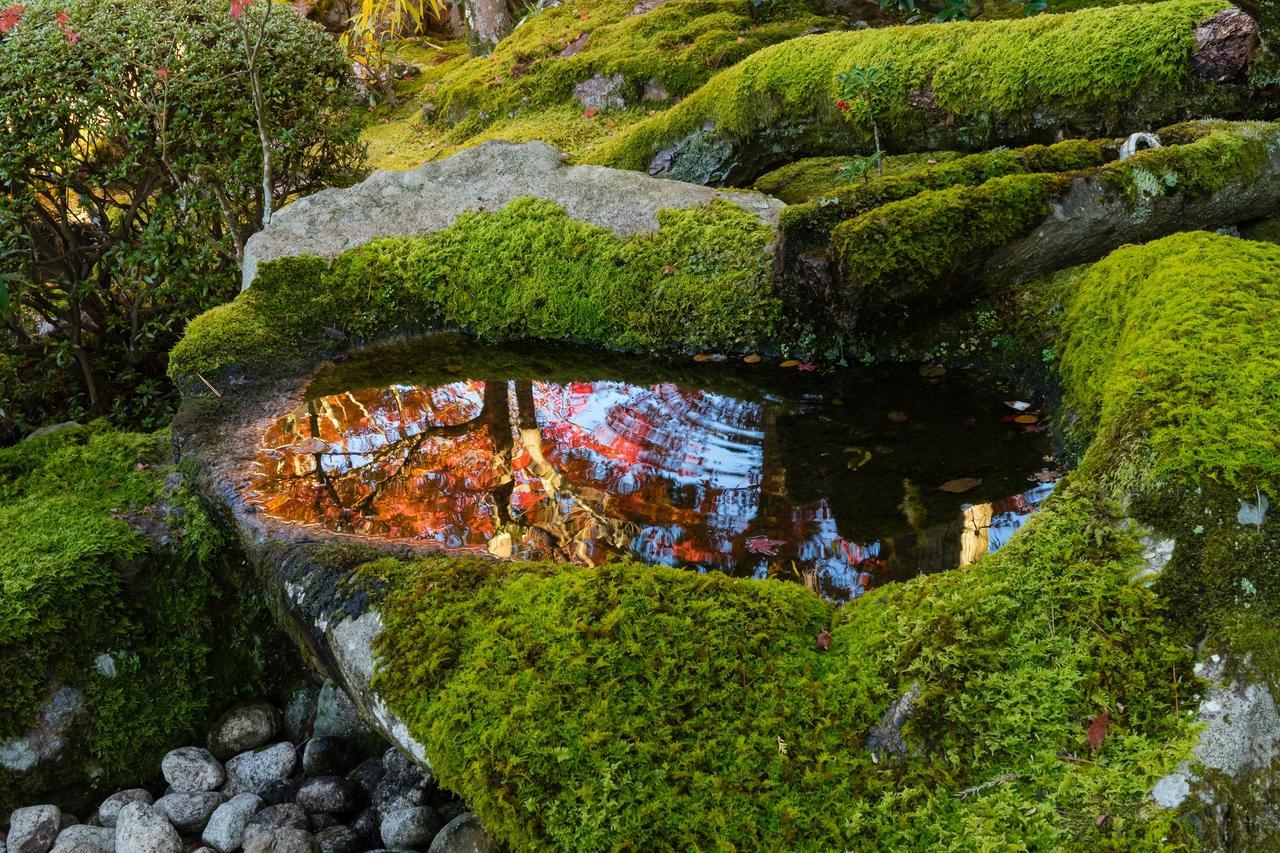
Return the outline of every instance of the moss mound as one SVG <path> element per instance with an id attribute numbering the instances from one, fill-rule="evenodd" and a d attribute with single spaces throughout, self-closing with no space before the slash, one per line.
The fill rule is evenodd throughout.
<path id="1" fill-rule="evenodd" d="M 1255 578 L 1275 555 L 1275 521 L 1244 531 L 1234 518 L 1200 511 L 1215 493 L 1233 497 L 1275 487 L 1280 341 L 1271 331 L 1280 302 L 1280 247 L 1190 232 L 1118 252 L 1101 263 L 1061 275 L 1044 287 L 1060 300 L 1061 376 L 1077 418 L 1073 434 L 1087 445 L 1082 465 L 1009 546 L 969 567 L 886 587 L 836 609 L 799 588 L 620 563 L 591 569 L 457 560 L 379 561 L 361 569 L 366 582 L 381 588 L 384 620 L 376 686 L 427 747 L 443 783 L 463 793 L 497 835 L 519 847 L 884 849 L 1016 846 L 1028 849 L 1176 849 L 1196 844 L 1172 815 L 1147 806 L 1150 786 L 1185 755 L 1194 736 L 1184 710 L 1195 702 L 1188 646 L 1210 621 L 1243 640 L 1274 637 L 1251 614 L 1280 612 L 1280 590 L 1254 588 L 1250 618 L 1225 601 L 1211 618 L 1203 605 L 1194 628 L 1166 615 L 1165 599 L 1136 579 L 1143 566 L 1139 525 L 1118 523 L 1121 515 L 1136 516 L 1179 541 L 1176 563 L 1157 588 L 1169 594 L 1195 570 L 1244 563 Z M 896 698 L 916 695 L 902 732 L 906 750 L 894 757 L 883 717 Z M 1106 710 L 1114 723 L 1096 754 L 1084 745 L 1090 720 Z M 1168 496 L 1187 513 L 1160 512 L 1154 494 Z M 831 649 L 817 649 L 816 634 L 831 625 Z"/>
<path id="2" fill-rule="evenodd" d="M 84 692 L 84 708 L 66 733 L 60 759 L 19 775 L 0 767 L 0 811 L 30 803 L 38 793 L 81 805 L 93 790 L 137 782 L 138 767 L 156 767 L 163 752 L 190 737 L 239 692 L 262 688 L 266 664 L 275 661 L 269 624 L 254 597 L 232 589 L 238 566 L 234 548 L 184 487 L 166 489 L 168 436 L 127 433 L 98 424 L 65 428 L 0 451 L 0 525 L 8 534 L 0 557 L 0 741 L 26 734 L 53 685 L 68 685 Z M 106 673 L 95 664 L 99 654 L 110 655 L 115 675 Z"/>
<path id="3" fill-rule="evenodd" d="M 681 350 L 750 348 L 769 339 L 781 316 L 770 283 L 769 229 L 753 214 L 726 202 L 660 212 L 660 231 L 627 239 L 573 219 L 552 202 L 524 198 L 495 213 L 464 214 L 449 228 L 424 238 L 385 238 L 344 253 L 331 264 L 314 257 L 286 258 L 264 265 L 253 286 L 231 303 L 196 318 L 170 357 L 170 375 L 190 387 L 198 374 L 210 380 L 233 366 L 261 366 L 305 348 L 335 347 L 338 339 L 366 340 L 438 325 L 459 327 L 489 338 L 522 337 L 576 341 L 629 350 Z"/>
<path id="4" fill-rule="evenodd" d="M 1069 840 L 1117 844 L 1159 839 L 1170 827 L 1135 820 L 1147 788 L 1186 746 L 1187 727 L 1173 712 L 1167 672 L 1190 665 L 1185 653 L 1166 638 L 1155 595 L 1129 584 L 1138 548 L 1131 535 L 1109 534 L 1101 545 L 1087 534 L 1093 519 L 1091 503 L 1074 494 L 1057 499 L 1008 550 L 973 567 L 882 590 L 837 611 L 799 587 L 625 564 L 591 569 L 435 560 L 406 565 L 385 561 L 365 567 L 366 576 L 389 582 L 381 656 L 416 663 L 382 668 L 376 685 L 427 746 L 442 783 L 465 794 L 490 829 L 519 848 L 878 849 L 996 843 L 1010 837 L 1046 849 Z M 904 734 L 913 752 L 903 759 L 872 758 L 866 736 L 892 701 L 915 683 L 921 692 Z M 1096 766 L 1063 761 L 1058 752 L 1081 753 L 1089 717 L 1122 705 L 1126 710 Z M 834 622 L 831 651 L 819 652 L 814 637 Z M 994 780 L 991 791 L 959 801 L 957 793 Z M 1094 827 L 1098 813 L 1115 816 L 1109 825 Z"/>
<path id="5" fill-rule="evenodd" d="M 1224 8 L 1218 0 L 1171 0 L 1167 3 L 1095 9 L 1016 20 L 900 27 L 803 37 L 762 50 L 717 76 L 672 109 L 648 119 L 605 143 L 592 158 L 596 163 L 645 170 L 658 152 L 708 126 L 720 140 L 763 143 L 763 150 L 773 150 L 784 139 L 789 150 L 818 154 L 869 150 L 873 139 L 867 104 L 859 100 L 844 114 L 834 104 L 842 96 L 836 74 L 854 67 L 884 67 L 888 76 L 875 101 L 885 146 L 892 151 L 918 151 L 962 142 L 967 149 L 985 147 L 993 136 L 1037 142 L 1065 124 L 1094 129 L 1160 124 L 1182 113 L 1189 102 L 1203 95 L 1213 98 L 1206 83 L 1193 79 L 1187 58 L 1195 49 L 1194 25 Z"/>

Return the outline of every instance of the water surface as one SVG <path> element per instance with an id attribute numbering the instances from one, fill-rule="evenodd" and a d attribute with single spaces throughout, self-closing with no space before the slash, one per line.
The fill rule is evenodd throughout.
<path id="1" fill-rule="evenodd" d="M 303 404 L 273 421 L 252 471 L 249 499 L 272 518 L 353 536 L 431 544 L 451 551 L 595 564 L 617 556 L 738 576 L 790 578 L 832 598 L 847 599 L 879 583 L 966 564 L 1004 544 L 1054 486 L 1049 443 L 1034 415 L 1017 412 L 989 385 L 961 375 L 923 376 L 917 367 L 835 372 L 765 361 L 755 364 L 668 365 L 545 346 L 529 351 L 485 347 L 450 337 L 364 356 L 363 363 L 319 378 Z"/>

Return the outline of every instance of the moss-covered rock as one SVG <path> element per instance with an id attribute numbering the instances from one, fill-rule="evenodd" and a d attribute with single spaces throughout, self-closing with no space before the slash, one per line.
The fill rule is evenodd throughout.
<path id="1" fill-rule="evenodd" d="M 241 562 L 226 535 L 217 529 L 169 462 L 168 436 L 119 432 L 100 424 L 66 427 L 0 451 L 0 523 L 7 535 L 0 557 L 0 812 L 45 798 L 81 809 L 94 791 L 137 781 L 169 749 L 192 736 L 235 695 L 260 690 L 270 683 L 270 665 L 289 658 L 273 639 L 258 597 L 241 586 Z"/>
<path id="2" fill-rule="evenodd" d="M 868 323 L 892 321 L 967 297 L 980 282 L 1021 282 L 1097 258 L 1126 241 L 1141 241 L 1188 228 L 1216 228 L 1274 212 L 1280 185 L 1280 129 L 1271 124 L 1246 122 L 1233 124 L 1207 123 L 1195 140 L 1145 151 L 1091 168 L 1071 168 L 1068 164 L 1105 156 L 1101 144 L 1062 145 L 1017 154 L 977 155 L 932 168 L 918 177 L 891 178 L 842 195 L 829 207 L 849 209 L 885 201 L 840 223 L 830 231 L 831 283 L 818 276 L 798 279 L 797 305 L 820 306 L 834 326 L 846 330 Z M 794 268 L 808 241 L 820 240 L 827 214 L 820 201 L 784 218 L 792 245 L 784 251 Z M 1029 165 L 1068 165 L 1067 171 L 1024 172 Z M 1193 137 L 1194 124 L 1171 128 L 1171 138 Z M 1005 175 L 982 181 L 986 171 Z"/>
<path id="3" fill-rule="evenodd" d="M 1100 136 L 1124 128 L 1155 126 L 1190 114 L 1237 115 L 1254 107 L 1240 69 L 1196 68 L 1197 25 L 1225 8 L 1212 0 L 1174 0 L 1160 4 L 1115 7 L 1017 20 L 903 27 L 809 36 L 764 49 L 715 77 L 675 107 L 646 120 L 603 144 L 592 161 L 703 183 L 748 181 L 770 166 L 797 156 L 869 151 L 873 140 L 869 109 L 876 109 L 883 146 L 893 152 L 1047 142 L 1068 127 L 1074 135 Z M 841 112 L 839 73 L 855 67 L 883 67 L 886 79 L 871 102 L 860 99 Z"/>
<path id="4" fill-rule="evenodd" d="M 263 266 L 252 286 L 234 301 L 196 318 L 170 357 L 170 375 L 188 389 L 198 389 L 237 368 L 260 367 L 289 358 L 342 349 L 349 345 L 438 326 L 461 328 L 489 338 L 523 337 L 577 341 L 628 350 L 751 349 L 769 341 L 782 322 L 771 280 L 773 231 L 756 214 L 720 198 L 706 205 L 657 210 L 655 231 L 621 238 L 611 230 L 573 218 L 553 201 L 518 199 L 499 211 L 462 213 L 449 227 L 425 237 L 383 238 L 343 253 L 331 263 L 315 256 L 283 257 Z"/>

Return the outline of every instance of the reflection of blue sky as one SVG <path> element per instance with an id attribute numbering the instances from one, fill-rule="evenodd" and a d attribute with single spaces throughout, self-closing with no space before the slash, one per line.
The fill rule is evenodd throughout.
<path id="1" fill-rule="evenodd" d="M 1025 523 L 1030 515 L 1029 511 L 1015 509 L 993 515 L 988 530 L 988 552 L 994 552 L 1005 545 L 1010 539 Z M 1052 493 L 1057 481 L 1049 483 L 1038 484 L 1033 488 L 1023 493 L 1021 497 L 1031 511 L 1035 508 Z"/>

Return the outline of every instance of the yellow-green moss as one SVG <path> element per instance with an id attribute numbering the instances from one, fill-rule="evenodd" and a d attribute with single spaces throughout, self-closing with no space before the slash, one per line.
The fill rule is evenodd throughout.
<path id="1" fill-rule="evenodd" d="M 423 76 L 399 87 L 401 105 L 371 110 L 366 134 L 372 164 L 385 168 L 406 168 L 460 148 L 490 139 L 547 141 L 573 154 L 587 154 L 598 140 L 617 133 L 692 91 L 714 74 L 764 47 L 816 30 L 839 26 L 838 19 L 809 2 L 754 3 L 749 0 L 677 0 L 633 16 L 637 0 L 602 0 L 588 4 L 562 4 L 532 13 L 487 56 L 459 56 L 456 43 L 435 56 L 409 48 L 403 57 L 420 65 Z M 598 74 L 622 76 L 620 91 L 629 108 L 588 116 L 573 94 L 574 86 Z M 651 79 L 669 95 L 665 98 L 643 100 L 644 90 Z M 576 54 L 564 58 L 558 55 L 582 35 L 587 39 Z"/>
<path id="2" fill-rule="evenodd" d="M 837 609 L 799 587 L 622 563 L 593 568 L 434 559 L 406 565 L 387 560 L 364 567 L 365 578 L 388 583 L 377 687 L 426 746 L 442 783 L 464 795 L 493 834 L 521 849 L 923 849 L 1014 845 L 1023 848 L 1155 849 L 1163 836 L 1174 850 L 1183 842 L 1167 821 L 1138 818 L 1148 786 L 1177 761 L 1189 735 L 1165 678 L 1172 666 L 1188 667 L 1187 654 L 1166 638 L 1155 596 L 1128 583 L 1139 549 L 1129 533 L 1091 539 L 1091 501 L 1073 492 L 1057 499 L 1003 552 L 964 569 L 884 589 Z M 865 738 L 890 704 L 914 683 L 922 693 L 904 734 L 913 751 L 902 759 L 871 759 Z M 1058 752 L 1081 753 L 1089 718 L 1107 708 L 1119 722 L 1094 766 L 1062 761 Z M 957 793 L 1008 774 L 1014 778 L 958 801 Z M 818 651 L 814 638 L 829 625 L 834 637 L 830 652 Z"/>
<path id="3" fill-rule="evenodd" d="M 464 214 L 451 227 L 424 238 L 387 238 L 344 253 L 331 264 L 315 257 L 287 258 L 264 265 L 253 286 L 234 302 L 196 318 L 170 357 L 170 374 L 191 388 L 199 373 L 208 379 L 234 365 L 266 364 L 304 346 L 325 348 L 441 325 L 461 328 L 489 338 L 519 337 L 579 341 L 627 350 L 664 351 L 729 350 L 752 347 L 771 339 L 780 321 L 780 309 L 770 283 L 769 229 L 753 214 L 727 202 L 659 212 L 659 231 L 623 240 L 604 229 L 574 220 L 552 202 L 523 198 L 498 212 Z"/>
<path id="4" fill-rule="evenodd" d="M 95 788 L 132 783 L 156 766 L 162 753 L 190 736 L 236 694 L 265 687 L 262 667 L 271 653 L 270 628 L 252 592 L 231 592 L 237 559 L 232 546 L 186 489 L 165 490 L 169 456 L 167 435 L 123 433 L 100 424 L 68 427 L 0 451 L 0 527 L 7 532 L 0 554 L 0 741 L 28 732 L 52 684 L 66 684 L 84 692 L 84 710 L 64 737 L 62 759 L 20 776 L 0 768 L 0 811 L 26 804 L 41 793 L 80 808 Z M 110 654 L 117 674 L 110 678 L 94 667 L 97 654 Z"/>
<path id="5" fill-rule="evenodd" d="M 1086 438 L 1096 437 L 1082 461 L 1084 471 L 1119 478 L 1130 484 L 1169 481 L 1191 486 L 1221 483 L 1247 495 L 1256 487 L 1275 496 L 1280 485 L 1280 266 L 1280 246 L 1191 231 L 1141 246 L 1124 247 L 1096 265 L 1063 274 L 1064 318 L 1060 347 L 1061 369 L 1070 405 L 1079 413 Z"/>
<path id="6" fill-rule="evenodd" d="M 1219 0 L 1172 0 L 1166 3 L 1098 9 L 1018 20 L 901 27 L 805 37 L 764 49 L 714 78 L 675 107 L 644 122 L 604 145 L 592 160 L 625 168 L 644 169 L 656 153 L 710 122 L 718 135 L 744 140 L 789 132 L 801 150 L 866 151 L 872 142 L 866 103 L 856 102 L 847 115 L 837 110 L 838 72 L 859 66 L 889 66 L 879 106 L 882 140 L 890 150 L 919 150 L 931 147 L 931 134 L 944 126 L 949 137 L 965 137 L 976 148 L 1001 129 L 1000 135 L 1033 139 L 1066 122 L 1099 128 L 1140 126 L 1170 120 L 1208 86 L 1191 78 L 1187 56 L 1195 49 L 1194 25 L 1224 8 Z M 936 103 L 936 110 L 919 108 L 921 102 Z"/>

